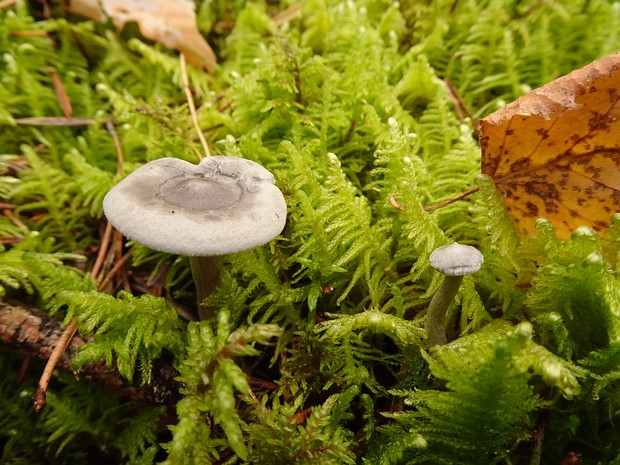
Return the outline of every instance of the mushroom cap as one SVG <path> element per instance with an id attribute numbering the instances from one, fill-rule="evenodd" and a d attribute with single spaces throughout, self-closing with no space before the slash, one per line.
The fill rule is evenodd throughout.
<path id="1" fill-rule="evenodd" d="M 474 273 L 480 269 L 484 261 L 482 253 L 477 249 L 471 246 L 460 244 L 455 243 L 439 247 L 432 252 L 430 256 L 430 262 L 432 267 L 436 270 L 448 276 L 461 276 Z"/>
<path id="2" fill-rule="evenodd" d="M 108 220 L 127 237 L 155 250 L 189 256 L 211 256 L 248 250 L 270 241 L 283 230 L 286 219 L 286 205 L 283 195 L 275 185 L 275 178 L 268 170 L 253 161 L 229 156 L 211 156 L 204 159 L 197 165 L 175 158 L 163 158 L 147 163 L 126 177 L 108 192 L 103 201 L 103 209 Z"/>

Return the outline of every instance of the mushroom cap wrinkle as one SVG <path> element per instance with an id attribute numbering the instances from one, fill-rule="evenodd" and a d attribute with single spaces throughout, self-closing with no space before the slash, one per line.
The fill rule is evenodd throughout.
<path id="1" fill-rule="evenodd" d="M 286 204 L 282 193 L 275 185 L 275 177 L 262 166 L 250 160 L 226 156 L 211 156 L 204 159 L 197 165 L 175 158 L 163 158 L 147 163 L 129 175 L 108 192 L 103 201 L 104 213 L 109 221 L 128 238 L 159 251 L 190 256 L 210 256 L 243 251 L 256 247 L 270 241 L 283 230 L 286 219 Z"/>
<path id="2" fill-rule="evenodd" d="M 481 252 L 472 246 L 455 243 L 436 248 L 429 257 L 431 265 L 434 269 L 448 276 L 461 276 L 471 274 L 479 270 L 484 262 L 484 258 Z"/>

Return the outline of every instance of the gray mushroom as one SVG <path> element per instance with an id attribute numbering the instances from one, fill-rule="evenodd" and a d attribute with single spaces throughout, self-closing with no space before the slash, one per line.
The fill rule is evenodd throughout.
<path id="1" fill-rule="evenodd" d="M 251 249 L 270 241 L 283 230 L 286 219 L 286 204 L 272 174 L 257 163 L 241 158 L 222 156 L 206 157 L 197 165 L 175 158 L 163 158 L 148 163 L 134 171 L 108 192 L 103 201 L 104 213 L 111 224 L 127 237 L 152 249 L 164 252 L 189 256 L 192 273 L 195 280 L 201 320 L 210 317 L 210 311 L 200 304 L 216 287 L 222 263 L 222 255 Z"/>
<path id="2" fill-rule="evenodd" d="M 447 311 L 458 291 L 464 276 L 479 271 L 485 259 L 479 250 L 471 246 L 454 243 L 435 249 L 430 256 L 430 262 L 432 267 L 446 276 L 438 291 L 433 297 L 427 311 L 425 326 L 428 335 L 427 342 L 428 346 L 442 345 L 447 343 L 445 321 Z"/>

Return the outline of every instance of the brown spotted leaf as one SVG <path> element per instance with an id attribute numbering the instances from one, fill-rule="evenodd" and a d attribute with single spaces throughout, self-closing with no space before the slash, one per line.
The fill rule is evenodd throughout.
<path id="1" fill-rule="evenodd" d="M 512 103 L 481 120 L 482 172 L 492 177 L 521 233 L 533 235 L 535 219 L 546 216 L 554 224 L 558 237 L 565 240 L 575 228 L 584 225 L 599 231 L 608 228 L 611 214 L 620 211 L 620 52 L 603 58 L 524 95 Z"/>

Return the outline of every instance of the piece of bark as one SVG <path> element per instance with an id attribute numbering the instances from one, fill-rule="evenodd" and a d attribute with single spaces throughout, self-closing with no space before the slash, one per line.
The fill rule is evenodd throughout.
<path id="1" fill-rule="evenodd" d="M 43 313 L 39 311 L 0 301 L 0 344 L 12 349 L 42 360 L 48 360 L 62 333 L 62 329 L 57 321 L 51 319 Z M 76 375 L 80 381 L 85 380 L 98 383 L 105 388 L 131 400 L 140 402 L 173 405 L 180 399 L 179 390 L 181 384 L 174 379 L 179 374 L 173 367 L 161 360 L 156 360 L 153 367 L 152 384 L 148 386 L 140 386 L 131 384 L 116 372 L 106 367 L 103 361 L 93 365 L 85 365 Z M 87 341 L 82 337 L 74 336 L 68 346 L 67 350 L 57 365 L 57 369 L 71 370 L 71 363 L 72 355 Z"/>

